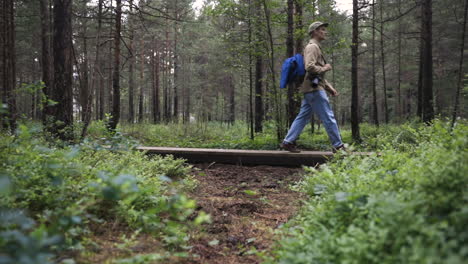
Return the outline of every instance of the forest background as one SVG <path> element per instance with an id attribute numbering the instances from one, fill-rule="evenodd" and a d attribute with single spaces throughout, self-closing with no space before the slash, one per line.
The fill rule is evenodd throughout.
<path id="1" fill-rule="evenodd" d="M 467 72 L 465 43 L 468 0 L 352 0 L 345 10 L 332 0 L 206 0 L 202 2 L 184 0 L 0 0 L 0 83 L 1 87 L 0 180 L 0 263 L 176 263 L 196 261 L 203 263 L 214 257 L 238 257 L 247 263 L 419 263 L 464 263 L 467 258 L 468 182 L 466 107 Z M 307 25 L 316 20 L 328 22 L 329 37 L 323 44 L 324 55 L 334 68 L 326 77 L 341 94 L 330 98 L 344 141 L 352 144 L 350 150 L 376 151 L 365 156 L 342 153 L 318 168 L 304 167 L 295 181 L 284 176 L 295 171 L 286 167 L 274 175 L 272 168 L 264 177 L 249 174 L 255 169 L 232 166 L 218 172 L 213 164 L 202 170 L 173 157 L 150 157 L 134 148 L 139 145 L 258 149 L 276 149 L 298 111 L 301 96 L 297 90 L 299 81 L 291 83 L 286 89 L 279 89 L 280 70 L 284 59 L 301 52 L 308 40 Z M 316 118 L 312 117 L 309 133 L 302 133 L 299 147 L 316 150 L 330 150 L 328 139 Z M 260 224 L 262 235 L 233 238 L 222 232 L 216 237 L 212 230 L 224 230 L 237 218 L 251 224 L 239 230 L 249 230 Z M 232 180 L 214 188 L 213 197 L 223 192 L 228 203 L 212 203 L 200 189 L 207 184 L 211 187 L 224 176 Z M 287 209 L 293 201 L 301 201 L 301 209 L 284 214 L 284 222 L 294 213 L 294 217 L 278 230 L 278 210 Z M 237 210 L 232 198 L 243 200 L 240 217 L 224 219 L 226 208 Z M 273 204 L 271 193 L 280 194 L 283 207 Z M 269 208 L 272 216 L 258 215 L 257 208 Z M 214 169 L 215 177 L 209 178 L 210 168 Z"/>
<path id="2" fill-rule="evenodd" d="M 282 60 L 300 52 L 308 41 L 307 28 L 312 21 L 319 20 L 329 22 L 329 38 L 324 44 L 324 52 L 334 68 L 327 77 L 342 95 L 331 99 L 337 119 L 341 125 L 352 124 L 353 140 L 360 141 L 359 123 L 397 123 L 416 118 L 429 121 L 436 116 L 456 118 L 464 116 L 465 99 L 462 87 L 466 71 L 463 60 L 466 55 L 464 44 L 465 35 L 464 0 L 436 1 L 360 1 L 348 2 L 347 11 L 340 10 L 335 2 L 327 0 L 313 1 L 230 1 L 226 0 L 197 2 L 184 0 L 168 1 L 52 1 L 3 1 L 2 76 L 4 106 L 12 129 L 16 119 L 43 120 L 53 133 L 63 133 L 62 127 L 72 127 L 73 121 L 82 125 L 75 134 L 84 136 L 91 120 L 103 120 L 111 130 L 119 124 L 196 122 L 217 121 L 233 124 L 236 120 L 244 121 L 249 128 L 251 138 L 263 130 L 264 122 L 273 121 L 278 141 L 283 136 L 298 110 L 300 99 L 296 83 L 283 90 L 278 89 Z M 59 9 L 52 8 L 56 4 L 64 5 Z M 61 134 L 62 139 L 74 136 Z"/>

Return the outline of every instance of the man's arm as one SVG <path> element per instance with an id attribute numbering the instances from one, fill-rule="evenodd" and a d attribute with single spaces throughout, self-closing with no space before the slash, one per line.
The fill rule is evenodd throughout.
<path id="1" fill-rule="evenodd" d="M 339 94 L 330 83 L 326 80 L 325 79 L 324 84 L 325 90 L 332 96 L 338 96 Z"/>

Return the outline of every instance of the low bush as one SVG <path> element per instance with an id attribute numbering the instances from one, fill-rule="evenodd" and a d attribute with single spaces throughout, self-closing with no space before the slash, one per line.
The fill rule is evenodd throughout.
<path id="1" fill-rule="evenodd" d="M 136 142 L 118 134 L 76 145 L 67 145 L 60 142 L 45 142 L 41 129 L 21 125 L 16 136 L 1 135 L 0 146 L 0 160 L 1 164 L 0 179 L 0 263 L 48 263 L 53 261 L 52 255 L 66 249 L 83 249 L 81 242 L 91 233 L 90 224 L 105 221 L 117 221 L 126 225 L 130 228 L 139 229 L 159 237 L 168 246 L 177 248 L 184 245 L 188 238 L 188 230 L 206 218 L 206 214 L 192 220 L 196 204 L 184 195 L 184 190 L 194 188 L 196 182 L 188 174 L 190 168 L 183 160 L 160 156 L 150 157 L 134 149 Z"/>
<path id="2" fill-rule="evenodd" d="M 301 185 L 302 190 L 311 197 L 298 216 L 286 225 L 282 231 L 283 237 L 268 263 L 445 263 L 464 263 L 468 257 L 468 233 L 466 226 L 468 219 L 468 127 L 464 124 L 459 124 L 451 133 L 449 125 L 437 120 L 433 126 L 420 126 L 416 129 L 410 125 L 402 126 L 397 133 L 398 137 L 389 138 L 385 135 L 374 137 L 389 140 L 377 144 L 383 146 L 380 155 L 363 156 L 347 155 L 337 158 L 318 169 L 307 168 L 307 174 Z"/>

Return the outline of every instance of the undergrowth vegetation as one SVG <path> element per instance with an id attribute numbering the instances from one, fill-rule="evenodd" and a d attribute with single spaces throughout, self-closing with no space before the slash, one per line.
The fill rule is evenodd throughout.
<path id="1" fill-rule="evenodd" d="M 148 146 L 183 147 L 210 148 L 239 149 L 254 149 L 273 150 L 279 148 L 275 125 L 271 122 L 265 122 L 263 126 L 263 132 L 254 134 L 254 140 L 250 139 L 250 134 L 247 123 L 241 121 L 237 121 L 231 124 L 215 122 L 201 123 L 192 123 L 184 124 L 180 123 L 158 124 L 146 124 L 122 125 L 121 129 L 124 134 L 138 139 L 143 145 Z M 299 146 L 303 148 L 321 150 L 329 150 L 331 148 L 328 137 L 323 127 L 315 127 L 313 134 L 309 125 L 301 135 L 301 137 L 298 141 Z M 346 142 L 351 142 L 351 137 L 350 131 L 344 129 L 342 134 Z M 104 127 L 96 123 L 92 131 L 95 136 L 99 136 L 99 132 Z"/>
<path id="2" fill-rule="evenodd" d="M 233 124 L 221 123 L 217 122 L 199 123 L 192 123 L 184 124 L 180 123 L 158 124 L 151 124 L 147 123 L 130 125 L 124 124 L 120 127 L 123 134 L 137 139 L 142 145 L 149 146 L 180 147 L 210 148 L 272 150 L 279 149 L 279 142 L 276 135 L 276 126 L 271 122 L 265 122 L 263 128 L 263 132 L 255 134 L 251 141 L 248 126 L 245 122 L 237 121 Z M 363 143 L 353 145 L 354 149 L 359 150 L 376 150 L 390 141 L 414 143 L 414 138 L 409 134 L 411 130 L 420 128 L 420 122 L 414 121 L 402 125 L 404 129 L 397 125 L 382 125 L 378 127 L 368 124 L 361 124 L 360 127 Z M 331 150 L 330 142 L 327 134 L 323 126 L 315 125 L 315 129 L 312 132 L 311 124 L 307 125 L 297 141 L 299 148 L 313 150 Z M 89 129 L 92 137 L 98 138 L 107 133 L 104 124 L 100 122 L 94 122 Z M 350 128 L 346 126 L 339 129 L 344 143 L 352 143 Z"/>
<path id="3" fill-rule="evenodd" d="M 58 260 L 54 257 L 62 252 L 79 251 L 86 252 L 88 245 L 97 246 L 90 238 L 93 232 L 105 227 L 107 223 L 119 223 L 129 229 L 153 235 L 164 243 L 167 250 L 183 249 L 188 239 L 188 230 L 208 219 L 205 214 L 194 215 L 196 203 L 184 195 L 184 191 L 194 188 L 196 184 L 195 180 L 188 176 L 190 168 L 181 160 L 170 157 L 150 157 L 134 149 L 136 142 L 117 134 L 112 137 L 101 137 L 101 141 L 88 141 L 75 145 L 68 145 L 57 142 L 53 143 L 45 141 L 41 129 L 20 125 L 16 136 L 2 134 L 0 141 L 0 263 L 54 263 Z"/>
<path id="4" fill-rule="evenodd" d="M 390 264 L 395 263 L 465 263 L 468 258 L 468 190 L 468 127 L 464 124 L 458 124 L 452 132 L 448 124 L 438 121 L 432 126 L 418 125 L 406 125 L 372 136 L 373 140 L 367 142 L 381 147 L 378 153 L 367 156 L 348 155 L 344 154 L 318 169 L 306 168 L 306 175 L 303 181 L 298 187 L 307 194 L 309 198 L 296 218 L 285 225 L 281 232 L 282 238 L 268 263 L 386 263 Z"/>
<path id="5" fill-rule="evenodd" d="M 108 133 L 103 122 L 93 122 L 89 128 L 89 138 L 78 144 L 69 144 L 45 138 L 42 130 L 35 125 L 20 125 L 16 135 L 0 134 L 0 263 L 75 263 L 73 258 L 89 257 L 99 251 L 97 241 L 93 241 L 98 231 L 116 223 L 135 235 L 125 234 L 121 247 L 135 242 L 139 233 L 152 236 L 162 243 L 164 251 L 143 255 L 123 254 L 113 261 L 117 263 L 141 263 L 162 262 L 174 256 L 186 256 L 188 235 L 195 227 L 210 220 L 208 215 L 196 212 L 196 201 L 189 199 L 184 193 L 195 188 L 197 183 L 189 174 L 191 168 L 182 160 L 171 157 L 149 156 L 134 149 L 136 145 L 253 149 L 278 149 L 274 126 L 266 122 L 264 133 L 259 133 L 251 141 L 245 123 L 240 122 L 230 125 L 216 123 L 155 125 L 151 124 L 123 125 L 116 134 Z M 468 125 L 461 121 L 452 131 L 447 123 L 437 120 L 430 127 L 413 121 L 402 125 L 387 125 L 378 127 L 362 124 L 363 144 L 350 146 L 355 150 L 375 151 L 373 155 L 352 155 L 341 153 L 328 163 L 317 168 L 305 167 L 305 177 L 295 188 L 305 193 L 307 198 L 299 214 L 278 232 L 281 239 L 271 253 L 259 252 L 267 263 L 419 263 L 463 263 L 468 257 L 468 159 Z M 300 147 L 318 150 L 330 149 L 327 135 L 322 127 L 311 134 L 309 126 L 298 141 Z M 351 132 L 345 128 L 341 132 L 345 142 L 351 142 Z"/>

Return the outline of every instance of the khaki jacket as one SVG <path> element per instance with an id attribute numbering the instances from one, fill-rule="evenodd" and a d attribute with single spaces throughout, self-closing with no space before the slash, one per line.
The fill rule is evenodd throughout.
<path id="1" fill-rule="evenodd" d="M 304 80 L 300 88 L 300 92 L 305 93 L 320 90 L 327 90 L 328 87 L 332 87 L 330 83 L 325 80 L 325 72 L 324 67 L 326 63 L 321 51 L 319 42 L 313 39 L 311 39 L 307 45 L 304 50 L 304 60 L 305 68 L 306 72 Z M 316 87 L 312 87 L 311 76 L 319 75 L 321 80 Z"/>

